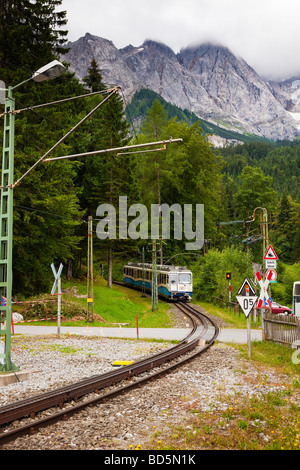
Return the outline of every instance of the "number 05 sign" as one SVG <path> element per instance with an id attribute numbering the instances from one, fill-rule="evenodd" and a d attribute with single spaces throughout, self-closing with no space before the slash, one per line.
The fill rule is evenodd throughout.
<path id="1" fill-rule="evenodd" d="M 248 279 L 245 279 L 245 280 L 239 291 L 237 296 L 236 297 L 246 317 L 248 317 L 251 311 L 255 304 L 258 297 L 256 296 L 254 291 Z"/>
<path id="2" fill-rule="evenodd" d="M 257 296 L 246 297 L 242 296 L 238 296 L 236 297 L 246 317 L 249 315 L 256 302 L 257 298 Z"/>

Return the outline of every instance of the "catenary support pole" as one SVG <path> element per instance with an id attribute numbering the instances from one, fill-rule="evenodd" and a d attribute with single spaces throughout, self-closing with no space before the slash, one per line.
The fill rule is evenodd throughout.
<path id="1" fill-rule="evenodd" d="M 1 320 L 5 320 L 5 327 L 0 333 L 5 336 L 5 348 L 4 353 L 0 354 L 0 358 L 3 354 L 3 364 L 0 364 L 0 370 L 5 371 L 13 371 L 19 369 L 11 362 L 11 321 L 12 299 L 12 261 L 13 239 L 13 190 L 12 186 L 14 177 L 14 122 L 15 118 L 13 112 L 15 108 L 15 102 L 12 95 L 12 87 L 9 87 L 5 105 L 4 131 L 3 142 L 2 167 L 1 183 L 0 234 L 0 278 L 1 300 Z"/>

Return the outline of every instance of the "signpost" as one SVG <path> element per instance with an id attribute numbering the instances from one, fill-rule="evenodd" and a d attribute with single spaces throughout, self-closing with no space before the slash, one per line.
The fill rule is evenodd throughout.
<path id="1" fill-rule="evenodd" d="M 227 272 L 226 274 L 226 278 L 229 282 L 229 300 L 230 314 L 231 312 L 231 272 Z"/>
<path id="2" fill-rule="evenodd" d="M 57 273 L 54 265 L 52 262 L 51 267 L 55 278 L 51 293 L 51 295 L 55 295 L 56 288 L 58 288 L 58 306 L 57 327 L 57 334 L 60 335 L 60 330 L 61 310 L 61 274 L 63 267 L 62 263 L 60 265 Z"/>
<path id="3" fill-rule="evenodd" d="M 255 292 L 250 283 L 248 279 L 246 278 L 238 292 L 238 294 L 236 297 L 247 319 L 247 333 L 248 353 L 249 359 L 251 356 L 251 332 L 250 313 L 256 302 L 257 298 Z"/>

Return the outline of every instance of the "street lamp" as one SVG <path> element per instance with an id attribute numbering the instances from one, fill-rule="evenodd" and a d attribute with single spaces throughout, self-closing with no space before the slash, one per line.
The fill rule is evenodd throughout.
<path id="1" fill-rule="evenodd" d="M 14 156 L 15 110 L 15 102 L 13 98 L 13 91 L 30 80 L 40 82 L 53 79 L 59 76 L 65 71 L 65 67 L 58 61 L 54 60 L 38 70 L 28 79 L 12 87 L 8 87 L 7 92 L 7 97 L 5 101 L 3 140 L 2 169 L 1 182 L 0 211 L 0 264 L 1 316 L 5 312 L 5 328 L 1 330 L 1 320 L 0 323 L 0 336 L 5 335 L 5 344 L 4 351 L 0 350 L 0 370 L 5 372 L 19 370 L 11 361 L 11 326 L 12 304 L 12 261 L 13 239 L 13 202 Z"/>

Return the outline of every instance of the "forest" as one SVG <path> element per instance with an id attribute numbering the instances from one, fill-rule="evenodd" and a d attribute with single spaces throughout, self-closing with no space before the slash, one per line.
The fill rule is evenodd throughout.
<path id="1" fill-rule="evenodd" d="M 152 240 L 111 239 L 101 240 L 96 236 L 97 206 L 108 203 L 118 206 L 119 196 L 127 196 L 128 205 L 141 203 L 150 208 L 151 204 L 204 204 L 204 241 L 203 249 L 187 253 L 184 248 L 185 240 L 162 240 L 158 249 L 158 262 L 188 265 L 193 270 L 195 295 L 200 299 L 213 301 L 214 296 L 225 298 L 228 294 L 225 272 L 232 272 L 233 288 L 237 289 L 246 274 L 253 277 L 252 262 L 262 263 L 262 243 L 258 209 L 253 221 L 254 209 L 265 207 L 268 215 L 268 236 L 279 257 L 278 276 L 282 282 L 273 287 L 278 300 L 291 304 L 292 283 L 300 278 L 300 205 L 299 176 L 300 142 L 265 142 L 260 139 L 216 149 L 208 142 L 207 131 L 199 120 L 185 120 L 181 111 L 170 115 L 170 109 L 157 98 L 144 108 L 137 129 L 121 93 L 116 94 L 85 122 L 52 153 L 51 157 L 103 150 L 137 144 L 180 138 L 183 142 L 169 145 L 161 152 L 107 152 L 92 156 L 42 163 L 14 190 L 13 296 L 23 298 L 49 291 L 53 282 L 51 264 L 64 263 L 64 276 L 83 278 L 86 274 L 88 242 L 88 216 L 93 219 L 94 269 L 99 272 L 102 264 L 109 288 L 113 279 L 120 280 L 123 264 L 129 260 L 140 261 L 144 249 L 146 261 L 151 261 Z M 28 109 L 15 115 L 15 180 L 19 177 L 101 101 L 111 84 L 103 83 L 101 69 L 93 59 L 82 83 L 68 70 L 57 79 L 41 83 L 29 81 L 15 91 L 16 109 Z M 0 78 L 6 87 L 20 83 L 30 77 L 35 70 L 55 59 L 63 60 L 67 39 L 67 17 L 65 11 L 58 11 L 62 0 L 36 0 L 33 5 L 29 0 L 4 0 L 0 5 Z M 74 100 L 35 109 L 35 105 L 83 96 Z M 3 138 L 3 100 L 1 106 L 1 142 Z"/>

